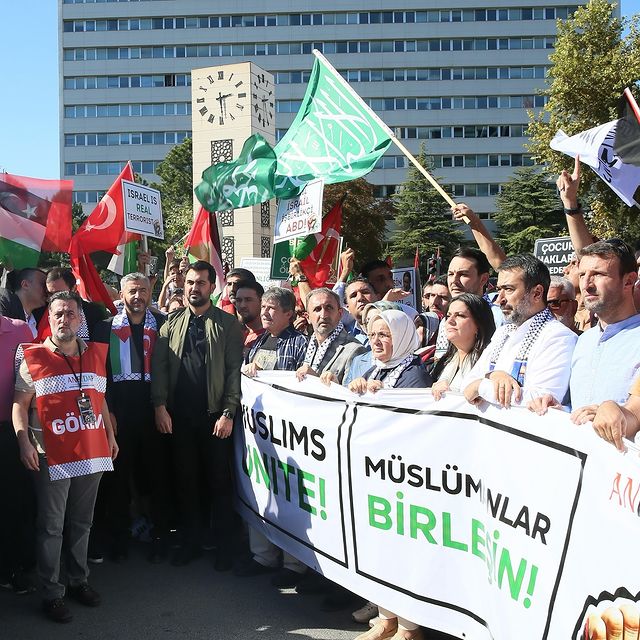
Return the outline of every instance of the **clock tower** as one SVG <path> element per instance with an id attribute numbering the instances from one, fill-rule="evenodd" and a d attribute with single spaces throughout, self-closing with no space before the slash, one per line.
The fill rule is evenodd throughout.
<path id="1" fill-rule="evenodd" d="M 233 161 L 239 154 L 246 139 L 255 133 L 260 133 L 271 145 L 275 145 L 275 89 L 273 76 L 251 62 L 238 63 L 191 70 L 193 166 L 193 179 L 194 187 L 201 182 L 202 172 L 214 163 Z M 222 233 L 222 263 L 228 263 L 229 267 L 239 266 L 242 258 L 255 257 L 270 257 L 272 238 L 272 221 L 275 216 L 275 203 L 269 201 L 254 206 L 220 212 L 217 214 Z M 194 206 L 199 206 L 196 199 Z"/>

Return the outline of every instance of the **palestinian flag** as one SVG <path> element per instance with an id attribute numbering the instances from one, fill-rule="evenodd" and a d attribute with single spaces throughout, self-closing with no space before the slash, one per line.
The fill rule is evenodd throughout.
<path id="1" fill-rule="evenodd" d="M 300 260 L 302 268 L 307 276 L 311 288 L 323 287 L 329 278 L 331 266 L 339 250 L 342 221 L 342 208 L 345 197 L 338 201 L 334 206 L 323 218 L 321 232 L 307 236 L 302 241 L 298 243 L 294 251 L 294 257 Z"/>
<path id="2" fill-rule="evenodd" d="M 107 267 L 111 271 L 118 275 L 122 276 L 138 271 L 137 257 L 138 259 L 137 253 L 138 241 L 132 241 L 125 244 L 118 245 L 117 250 L 119 254 L 114 254 Z"/>
<path id="3" fill-rule="evenodd" d="M 225 274 L 221 259 L 221 245 L 217 222 L 216 215 L 207 211 L 204 207 L 200 206 L 199 210 L 195 218 L 191 229 L 185 241 L 185 248 L 190 261 L 203 260 L 210 263 L 214 267 L 216 274 L 216 287 L 212 297 L 217 298 L 223 291 L 225 284 Z"/>
<path id="4" fill-rule="evenodd" d="M 3 173 L 0 177 L 0 261 L 10 268 L 17 269 L 37 266 L 40 252 L 45 251 L 67 252 L 71 236 L 72 181 L 46 180 L 19 176 Z"/>

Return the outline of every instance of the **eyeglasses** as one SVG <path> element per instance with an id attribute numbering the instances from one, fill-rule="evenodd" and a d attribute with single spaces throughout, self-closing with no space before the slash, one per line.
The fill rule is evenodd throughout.
<path id="1" fill-rule="evenodd" d="M 547 301 L 547 306 L 550 307 L 557 308 L 561 306 L 562 304 L 570 301 L 570 299 L 550 299 L 548 300 Z"/>
<path id="2" fill-rule="evenodd" d="M 379 339 L 383 341 L 389 341 L 393 338 L 392 337 L 389 333 L 381 332 L 372 332 L 368 334 L 368 336 L 370 341 L 375 341 L 373 340 Z"/>

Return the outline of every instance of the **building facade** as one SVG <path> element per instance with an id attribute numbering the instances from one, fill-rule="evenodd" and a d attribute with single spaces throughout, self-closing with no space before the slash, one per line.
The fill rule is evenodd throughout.
<path id="1" fill-rule="evenodd" d="M 563 0 L 488 0 L 480 6 L 473 0 L 417 0 L 366 2 L 359 0 L 327 0 L 319 10 L 293 9 L 292 2 L 246 0 L 232 13 L 228 4 L 209 0 L 59 0 L 61 88 L 61 174 L 75 181 L 76 199 L 91 208 L 128 160 L 147 180 L 157 180 L 154 170 L 173 145 L 191 135 L 190 69 L 252 60 L 276 77 L 275 127 L 278 137 L 286 131 L 299 107 L 313 62 L 312 48 L 319 48 L 411 151 L 417 154 L 423 142 L 435 159 L 435 171 L 455 199 L 464 201 L 486 218 L 494 209 L 494 197 L 516 167 L 532 164 L 526 149 L 527 110 L 542 107 L 544 98 L 536 93 L 543 87 L 556 32 L 556 20 L 568 17 L 577 5 Z M 368 177 L 379 195 L 387 195 L 405 179 L 408 162 L 393 145 Z"/>

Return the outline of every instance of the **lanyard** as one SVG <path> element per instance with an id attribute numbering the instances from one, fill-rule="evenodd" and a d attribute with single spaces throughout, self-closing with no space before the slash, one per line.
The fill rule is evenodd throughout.
<path id="1" fill-rule="evenodd" d="M 81 393 L 82 393 L 82 353 L 79 347 L 79 377 L 76 373 L 67 355 L 61 352 L 61 353 L 75 380 Z"/>

